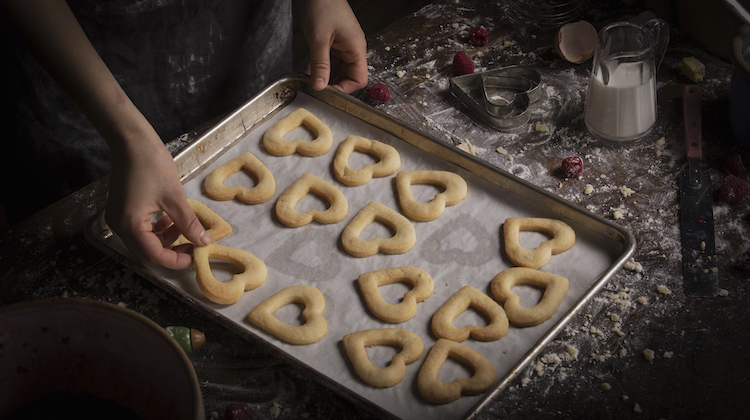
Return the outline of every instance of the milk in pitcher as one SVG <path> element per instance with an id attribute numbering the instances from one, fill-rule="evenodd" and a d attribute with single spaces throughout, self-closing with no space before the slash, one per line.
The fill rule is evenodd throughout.
<path id="1" fill-rule="evenodd" d="M 616 66 L 613 72 L 607 75 L 606 70 L 594 73 L 591 78 L 586 101 L 585 120 L 589 130 L 595 135 L 608 140 L 621 141 L 633 140 L 642 137 L 649 131 L 656 121 L 656 94 L 655 77 L 643 73 L 649 70 L 640 63 L 631 63 L 623 62 Z M 602 79 L 608 76 L 607 83 Z"/>

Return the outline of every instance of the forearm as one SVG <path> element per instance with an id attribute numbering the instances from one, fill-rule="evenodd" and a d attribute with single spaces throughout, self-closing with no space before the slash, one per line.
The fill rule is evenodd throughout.
<path id="1" fill-rule="evenodd" d="M 118 154 L 130 150 L 137 139 L 154 137 L 153 129 L 145 118 L 130 100 L 90 42 L 73 14 L 64 0 L 3 0 L 1 5 L 17 25 L 35 58 L 71 98 L 94 125 L 108 143 L 113 152 Z"/>

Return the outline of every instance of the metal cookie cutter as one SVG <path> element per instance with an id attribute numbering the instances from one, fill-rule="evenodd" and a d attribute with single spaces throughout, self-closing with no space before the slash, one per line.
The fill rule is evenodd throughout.
<path id="1" fill-rule="evenodd" d="M 540 99 L 542 92 L 540 88 L 541 77 L 538 72 L 530 68 L 522 66 L 511 66 L 503 68 L 451 78 L 451 92 L 485 122 L 499 130 L 508 130 L 516 128 L 528 122 L 530 117 L 528 110 L 529 106 Z"/>

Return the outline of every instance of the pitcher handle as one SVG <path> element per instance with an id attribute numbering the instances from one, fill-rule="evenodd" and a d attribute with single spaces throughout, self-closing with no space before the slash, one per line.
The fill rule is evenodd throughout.
<path id="1" fill-rule="evenodd" d="M 660 19 L 651 19 L 642 26 L 651 32 L 656 42 L 654 48 L 654 53 L 656 68 L 658 68 L 662 61 L 667 49 L 670 38 L 669 27 L 665 21 Z"/>

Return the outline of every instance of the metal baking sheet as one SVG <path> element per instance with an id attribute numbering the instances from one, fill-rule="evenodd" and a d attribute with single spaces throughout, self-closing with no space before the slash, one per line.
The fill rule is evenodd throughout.
<path id="1" fill-rule="evenodd" d="M 292 74 L 277 81 L 219 123 L 174 157 L 187 195 L 209 206 L 232 225 L 234 233 L 216 243 L 247 250 L 263 260 L 269 269 L 265 284 L 244 294 L 239 302 L 227 306 L 210 303 L 195 285 L 193 269 L 179 272 L 135 263 L 117 237 L 108 229 L 101 214 L 90 222 L 86 234 L 91 243 L 196 308 L 213 315 L 227 327 L 273 351 L 328 386 L 383 417 L 451 419 L 472 418 L 488 398 L 506 388 L 631 256 L 636 244 L 629 231 L 437 139 L 424 134 L 350 96 L 329 88 L 320 92 L 310 89 L 306 76 Z M 542 324 L 527 328 L 512 327 L 502 339 L 490 343 L 468 339 L 462 343 L 484 355 L 494 365 L 498 380 L 491 390 L 479 396 L 466 396 L 446 405 L 433 405 L 421 398 L 415 382 L 419 368 L 436 340 L 429 328 L 432 314 L 462 286 L 471 285 L 489 294 L 489 284 L 496 274 L 512 266 L 503 254 L 502 227 L 505 218 L 518 216 L 549 217 L 563 220 L 576 230 L 576 245 L 540 269 L 567 277 L 571 286 L 554 317 Z M 346 225 L 367 202 L 374 199 L 399 211 L 392 177 L 374 178 L 362 187 L 346 187 L 335 180 L 331 167 L 337 146 L 348 135 L 357 135 L 391 144 L 401 153 L 401 170 L 429 168 L 454 171 L 466 179 L 470 193 L 463 202 L 447 208 L 441 217 L 432 222 L 413 222 L 417 233 L 417 245 L 405 254 L 357 258 L 349 256 L 340 245 L 340 235 Z M 425 349 L 421 359 L 408 366 L 404 381 L 388 389 L 375 389 L 358 379 L 347 359 L 340 341 L 346 333 L 373 328 L 404 328 L 421 336 Z M 249 324 L 247 314 L 262 300 L 285 287 L 304 283 L 319 288 L 326 298 L 327 337 L 317 343 L 305 346 L 288 345 Z M 435 279 L 435 293 L 420 305 L 414 319 L 397 325 L 381 322 L 367 311 L 355 282 L 359 273 L 397 266 L 415 266 L 425 270 Z M 312 224 L 298 228 L 286 228 L 276 220 L 273 211 L 277 197 L 304 172 L 311 172 L 339 187 L 349 201 L 349 214 L 344 221 L 331 225 Z M 250 206 L 235 200 L 220 202 L 209 199 L 202 190 L 203 179 L 214 167 L 248 150 L 254 154 L 271 170 L 277 182 L 276 193 L 268 202 Z M 269 126 L 295 108 L 305 107 L 332 128 L 335 146 L 322 157 L 312 158 L 297 155 L 274 157 L 263 150 L 262 135 Z M 470 374 L 458 363 L 444 365 L 438 378 L 447 381 Z M 374 364 L 385 366 L 395 350 L 378 346 L 367 350 Z M 454 325 L 487 323 L 478 314 L 468 311 L 455 320 Z M 533 304 L 541 292 L 520 286 L 517 291 L 525 304 Z M 530 249 L 546 238 L 536 233 L 522 234 L 522 244 Z M 381 287 L 385 299 L 395 303 L 403 289 Z M 300 313 L 282 308 L 277 314 L 292 324 Z M 382 236 L 386 233 L 372 226 L 363 235 Z M 429 199 L 434 190 L 413 191 L 416 196 Z M 303 200 L 300 205 L 313 207 L 321 204 Z M 248 182 L 230 178 L 227 183 Z"/>

